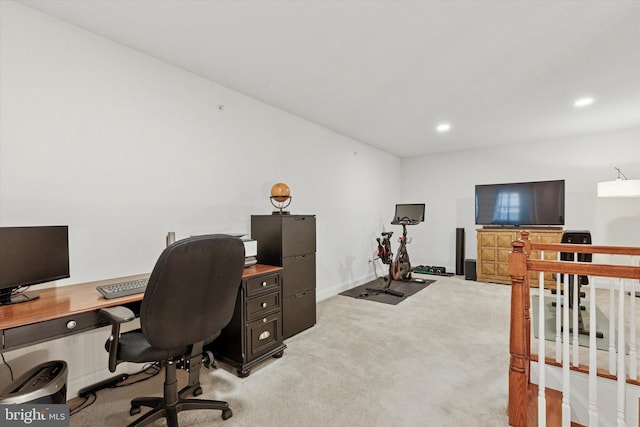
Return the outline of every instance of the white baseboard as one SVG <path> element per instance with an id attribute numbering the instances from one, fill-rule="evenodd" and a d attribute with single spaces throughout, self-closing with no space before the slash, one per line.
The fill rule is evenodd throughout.
<path id="1" fill-rule="evenodd" d="M 376 275 L 372 273 L 366 275 L 349 281 L 336 284 L 328 288 L 324 288 L 321 290 L 317 290 L 316 295 L 316 301 L 318 302 L 323 300 L 334 296 L 339 294 L 344 291 L 351 289 L 355 287 L 369 282 L 376 279 Z"/>

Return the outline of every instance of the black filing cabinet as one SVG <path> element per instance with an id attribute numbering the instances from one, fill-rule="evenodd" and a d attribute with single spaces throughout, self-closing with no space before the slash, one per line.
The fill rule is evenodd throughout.
<path id="1" fill-rule="evenodd" d="M 314 215 L 252 215 L 251 220 L 251 238 L 257 241 L 257 258 L 259 263 L 282 266 L 284 270 L 281 272 L 283 293 L 282 310 L 283 339 L 288 338 L 316 324 L 316 220 Z"/>

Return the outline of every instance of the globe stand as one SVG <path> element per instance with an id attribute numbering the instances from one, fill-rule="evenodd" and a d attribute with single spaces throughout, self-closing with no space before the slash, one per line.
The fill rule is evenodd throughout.
<path id="1" fill-rule="evenodd" d="M 286 196 L 286 200 L 277 200 L 285 198 L 283 196 L 270 196 L 271 205 L 280 210 L 276 211 L 272 211 L 272 215 L 290 215 L 290 211 L 282 211 L 290 205 L 292 197 L 290 196 Z"/>

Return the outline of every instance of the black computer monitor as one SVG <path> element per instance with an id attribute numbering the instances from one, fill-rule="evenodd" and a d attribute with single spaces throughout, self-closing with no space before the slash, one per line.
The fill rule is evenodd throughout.
<path id="1" fill-rule="evenodd" d="M 400 224 L 402 223 L 414 225 L 420 222 L 424 222 L 425 210 L 425 204 L 396 204 L 394 217 L 391 224 Z"/>
<path id="2" fill-rule="evenodd" d="M 39 297 L 35 294 L 23 292 L 25 287 L 33 285 L 70 277 L 69 260 L 68 226 L 34 226 L 32 227 L 0 227 L 0 305 L 4 305 L 25 302 Z"/>

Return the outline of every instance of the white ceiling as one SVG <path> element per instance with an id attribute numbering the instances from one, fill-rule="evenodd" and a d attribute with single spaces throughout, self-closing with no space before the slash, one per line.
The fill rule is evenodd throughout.
<path id="1" fill-rule="evenodd" d="M 636 127 L 640 126 L 640 1 L 402 1 L 327 1 L 111 0 L 19 0 L 22 3 L 333 130 L 401 157 L 495 145 L 527 142 Z M 589 95 L 596 100 L 591 106 L 579 109 L 572 106 L 575 99 Z M 449 121 L 453 129 L 444 135 L 435 131 L 436 123 Z"/>

